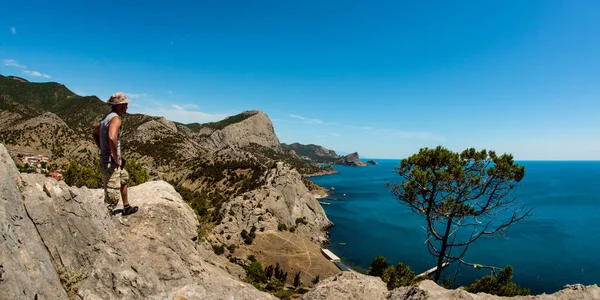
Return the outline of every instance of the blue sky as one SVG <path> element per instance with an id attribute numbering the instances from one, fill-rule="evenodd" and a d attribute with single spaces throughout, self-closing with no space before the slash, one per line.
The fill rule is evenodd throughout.
<path id="1" fill-rule="evenodd" d="M 81 95 L 96 95 L 105 100 L 115 91 L 124 91 L 133 99 L 130 112 L 164 116 L 169 119 L 186 123 L 216 121 L 245 110 L 260 109 L 269 116 L 281 141 L 319 144 L 340 152 L 358 152 L 362 157 L 385 158 L 404 158 L 426 146 L 443 145 L 455 151 L 473 147 L 512 153 L 519 160 L 599 160 L 600 153 L 600 1 L 280 1 L 159 1 L 101 1 L 11 1 L 4 3 L 0 27 L 0 74 L 21 76 L 32 81 L 57 81 Z"/>

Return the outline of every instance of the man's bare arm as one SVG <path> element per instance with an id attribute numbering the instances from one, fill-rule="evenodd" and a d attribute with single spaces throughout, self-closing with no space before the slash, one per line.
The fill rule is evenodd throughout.
<path id="1" fill-rule="evenodd" d="M 113 117 L 109 125 L 108 132 L 109 145 L 111 150 L 111 155 L 113 159 L 113 163 L 114 162 L 118 165 L 120 165 L 120 158 L 118 155 L 117 149 L 118 145 L 118 134 L 120 129 L 121 123 L 121 121 L 119 117 Z"/>
<path id="2" fill-rule="evenodd" d="M 98 147 L 100 148 L 99 135 L 100 125 L 96 125 L 94 129 L 92 134 L 95 142 Z"/>

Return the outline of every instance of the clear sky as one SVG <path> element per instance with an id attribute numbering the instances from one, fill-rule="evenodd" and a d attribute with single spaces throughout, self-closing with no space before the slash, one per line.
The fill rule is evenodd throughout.
<path id="1" fill-rule="evenodd" d="M 361 157 L 384 158 L 404 158 L 426 146 L 442 145 L 456 151 L 474 147 L 512 153 L 517 160 L 600 159 L 600 1 L 534 0 L 520 1 L 281 1 L 138 1 L 5 1 L 0 20 L 0 74 L 21 76 L 32 81 L 57 81 L 81 95 L 96 95 L 105 101 L 113 92 L 124 91 L 133 99 L 129 112 L 163 116 L 183 123 L 216 121 L 245 110 L 260 109 L 270 117 L 281 141 L 319 144 L 339 152 L 359 152 Z"/>

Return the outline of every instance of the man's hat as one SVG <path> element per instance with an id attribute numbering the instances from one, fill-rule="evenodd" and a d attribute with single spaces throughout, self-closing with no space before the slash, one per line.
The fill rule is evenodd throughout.
<path id="1" fill-rule="evenodd" d="M 114 93 L 107 102 L 107 104 L 111 105 L 126 104 L 131 102 L 125 95 L 123 92 L 116 92 L 118 93 Z"/>

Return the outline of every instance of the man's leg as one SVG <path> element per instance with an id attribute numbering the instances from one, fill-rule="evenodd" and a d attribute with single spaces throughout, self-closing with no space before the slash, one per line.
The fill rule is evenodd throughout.
<path id="1" fill-rule="evenodd" d="M 121 197 L 123 201 L 123 206 L 124 206 L 122 215 L 127 215 L 132 214 L 138 211 L 138 207 L 137 206 L 133 207 L 129 205 L 128 196 L 128 185 L 129 175 L 126 170 L 122 169 L 120 171 L 120 178 L 121 180 L 120 185 Z"/>
<path id="2" fill-rule="evenodd" d="M 128 198 L 128 186 L 125 182 L 125 184 L 121 184 L 121 186 L 120 190 L 123 203 L 123 206 L 127 206 L 129 205 Z"/>
<path id="3" fill-rule="evenodd" d="M 114 174 L 114 169 L 107 165 L 101 164 L 100 168 L 103 176 L 104 196 L 104 200 L 109 216 L 112 216 L 114 209 L 118 203 L 118 194 L 115 195 L 114 188 L 115 181 Z"/>

